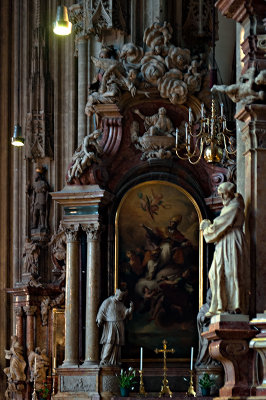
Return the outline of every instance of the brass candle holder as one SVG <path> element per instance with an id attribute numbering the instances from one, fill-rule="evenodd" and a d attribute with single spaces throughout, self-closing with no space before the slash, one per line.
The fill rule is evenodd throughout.
<path id="1" fill-rule="evenodd" d="M 147 396 L 147 392 L 146 394 L 143 380 L 143 371 L 141 370 L 139 370 L 140 381 L 139 394 L 146 397 Z"/>
<path id="2" fill-rule="evenodd" d="M 38 400 L 38 397 L 36 391 L 36 376 L 34 373 L 33 387 L 32 400 Z"/>
<path id="3" fill-rule="evenodd" d="M 186 395 L 186 397 L 196 397 L 196 393 L 194 389 L 193 382 L 193 370 L 190 370 L 190 381 L 188 389 Z"/>
<path id="4" fill-rule="evenodd" d="M 56 372 L 55 368 L 53 368 L 52 375 L 52 397 L 55 396 L 56 392 L 55 394 L 55 384 Z"/>

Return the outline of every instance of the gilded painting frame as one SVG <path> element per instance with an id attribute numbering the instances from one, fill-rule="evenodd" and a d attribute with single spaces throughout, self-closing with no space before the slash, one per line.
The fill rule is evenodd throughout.
<path id="1" fill-rule="evenodd" d="M 194 213 L 196 215 L 197 235 L 198 245 L 192 248 L 197 248 L 197 252 L 193 251 L 197 256 L 198 273 L 197 274 L 197 310 L 203 305 L 203 237 L 202 233 L 199 229 L 200 222 L 202 221 L 202 215 L 199 206 L 193 197 L 185 189 L 178 185 L 168 181 L 152 180 L 137 184 L 125 193 L 118 206 L 115 218 L 115 267 L 114 290 L 126 282 L 120 282 L 120 276 L 124 281 L 124 267 L 121 262 L 121 259 L 125 258 L 125 251 L 126 245 L 124 244 L 123 229 L 132 232 L 132 241 L 134 245 L 134 231 L 136 234 L 138 224 L 143 215 L 143 222 L 150 221 L 154 229 L 156 222 L 170 220 L 173 214 L 177 214 L 182 215 L 180 226 L 188 226 L 187 218 Z M 163 302 L 161 293 L 154 295 L 152 290 L 145 287 L 143 290 L 149 292 L 144 294 L 144 303 L 149 296 L 160 297 L 156 306 L 158 309 L 158 304 Z M 122 357 L 125 359 L 136 359 L 137 355 L 128 354 L 126 349 Z M 146 268 L 145 277 L 137 280 L 137 284 L 141 287 L 141 281 L 146 282 L 145 280 L 151 268 Z M 130 339 L 127 338 L 128 347 L 140 347 L 143 343 L 134 343 L 130 344 Z M 186 354 L 181 356 L 177 354 L 176 360 L 187 359 Z M 146 234 L 150 228 L 143 223 L 140 227 L 141 230 L 145 226 Z M 135 330 L 130 321 L 126 326 L 130 326 L 128 330 Z M 120 226 L 119 224 L 123 219 L 127 226 L 126 228 L 122 228 L 122 222 Z M 131 222 L 129 221 L 132 209 L 132 230 L 130 226 Z M 152 281 L 158 277 L 159 272 L 155 278 L 149 277 Z M 177 278 L 173 283 L 179 280 L 178 286 L 181 278 Z M 175 312 L 177 312 L 179 306 L 177 303 Z M 185 244 L 191 241 L 184 239 Z M 126 287 L 130 295 L 130 287 Z M 131 259 L 128 263 L 132 266 Z M 129 276 L 133 272 L 129 270 Z M 195 331 L 194 333 L 194 343 L 195 341 Z M 183 211 L 186 210 L 187 216 Z M 126 284 L 132 282 L 129 280 Z M 160 346 L 159 342 L 156 346 Z"/>

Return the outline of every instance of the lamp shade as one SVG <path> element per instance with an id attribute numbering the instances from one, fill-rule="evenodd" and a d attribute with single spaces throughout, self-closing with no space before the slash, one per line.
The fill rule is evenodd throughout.
<path id="1" fill-rule="evenodd" d="M 22 136 L 22 131 L 21 126 L 17 124 L 16 126 L 15 124 L 13 136 L 11 140 L 11 144 L 18 147 L 19 146 L 24 146 L 24 142 L 25 140 Z"/>
<path id="2" fill-rule="evenodd" d="M 72 28 L 72 24 L 73 23 L 69 22 L 68 15 L 67 7 L 65 6 L 58 6 L 57 9 L 57 13 L 56 20 L 53 24 L 53 31 L 55 34 L 64 36 L 65 35 L 69 35 L 71 32 Z"/>

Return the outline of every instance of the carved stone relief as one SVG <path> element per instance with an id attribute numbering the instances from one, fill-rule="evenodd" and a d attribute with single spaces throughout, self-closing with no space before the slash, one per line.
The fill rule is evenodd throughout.
<path id="1" fill-rule="evenodd" d="M 88 135 L 84 139 L 81 145 L 77 149 L 74 154 L 72 158 L 72 164 L 67 174 L 67 179 L 68 183 L 72 182 L 74 178 L 79 178 L 83 171 L 92 165 L 92 163 L 100 163 L 99 155 L 102 153 L 102 149 L 96 140 L 102 135 L 102 131 L 99 129 Z"/>
<path id="2" fill-rule="evenodd" d="M 123 93 L 129 92 L 132 98 L 139 94 L 148 97 L 158 94 L 163 98 L 169 99 L 172 104 L 182 104 L 186 102 L 188 94 L 192 94 L 200 91 L 202 79 L 206 72 L 203 60 L 201 56 L 191 56 L 190 50 L 175 46 L 170 43 L 173 31 L 171 25 L 168 23 L 161 24 L 156 22 L 146 29 L 143 38 L 143 42 L 148 49 L 145 53 L 142 47 L 137 46 L 133 43 L 128 43 L 123 46 L 121 53 L 111 54 L 101 52 L 98 58 L 92 57 L 93 62 L 98 69 L 98 90 L 89 92 L 88 100 L 85 112 L 89 115 L 98 111 L 94 108 L 94 104 L 105 103 L 119 103 Z"/>
<path id="3" fill-rule="evenodd" d="M 135 114 L 139 116 L 143 120 L 146 131 L 141 137 L 139 134 L 139 124 L 137 121 L 133 121 L 131 125 L 131 140 L 134 144 L 137 149 L 142 151 L 142 155 L 141 159 L 145 160 L 146 159 L 158 158 L 160 159 L 171 158 L 172 154 L 171 150 L 174 146 L 175 140 L 173 136 L 175 131 L 173 125 L 172 121 L 167 117 L 165 108 L 161 107 L 156 114 L 149 116 L 144 116 L 138 109 L 134 110 Z"/>
<path id="4" fill-rule="evenodd" d="M 5 393 L 5 399 L 11 399 L 15 397 L 12 397 L 24 390 L 24 385 L 26 381 L 26 377 L 25 373 L 26 363 L 23 356 L 23 346 L 20 345 L 17 336 L 11 336 L 11 346 L 9 350 L 5 350 L 5 358 L 10 361 L 10 366 L 3 369 L 3 370 L 8 379 L 8 386 Z"/>
<path id="5" fill-rule="evenodd" d="M 116 29 L 126 33 L 126 24 L 123 7 L 125 6 L 121 0 L 83 0 L 81 3 L 75 4 L 70 7 L 70 13 L 69 17 L 74 27 L 74 33 L 78 36 L 94 34 L 101 41 L 104 31 L 112 29 Z"/>

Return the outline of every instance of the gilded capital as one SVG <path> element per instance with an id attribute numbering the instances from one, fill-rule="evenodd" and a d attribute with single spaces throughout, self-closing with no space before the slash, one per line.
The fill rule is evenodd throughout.
<path id="1" fill-rule="evenodd" d="M 86 225 L 82 225 L 82 229 L 87 233 L 87 240 L 90 241 L 94 240 L 98 240 L 101 233 L 103 229 L 104 228 L 100 225 L 101 224 L 97 222 Z"/>
<path id="2" fill-rule="evenodd" d="M 62 226 L 65 233 L 66 237 L 66 242 L 68 243 L 73 242 L 77 242 L 78 240 L 78 236 L 79 224 L 75 225 Z"/>
<path id="3" fill-rule="evenodd" d="M 27 316 L 33 316 L 35 313 L 37 309 L 37 306 L 24 306 L 23 309 L 25 312 Z"/>
<path id="4" fill-rule="evenodd" d="M 19 307 L 15 307 L 14 310 L 15 313 L 17 317 L 22 317 L 23 315 L 23 309 L 20 305 Z"/>

